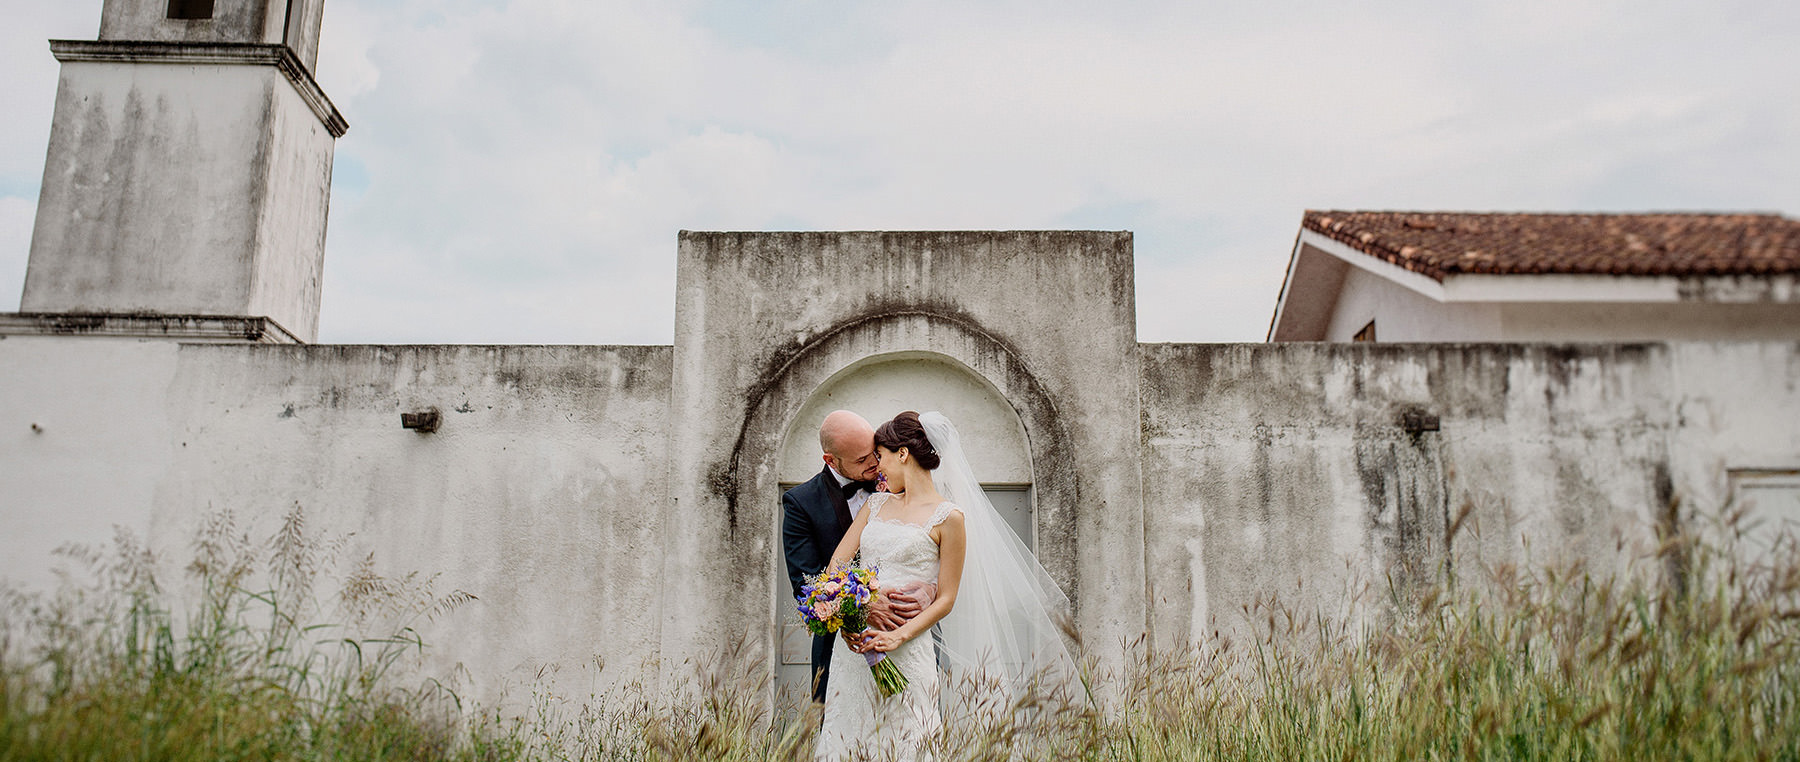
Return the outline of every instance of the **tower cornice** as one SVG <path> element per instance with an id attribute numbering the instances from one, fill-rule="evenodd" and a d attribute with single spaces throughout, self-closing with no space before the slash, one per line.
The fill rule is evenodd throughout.
<path id="1" fill-rule="evenodd" d="M 348 123 L 290 47 L 283 44 L 257 43 L 216 43 L 129 41 L 51 40 L 50 47 L 57 60 L 64 63 L 81 62 L 274 66 L 280 70 L 334 138 L 341 137 L 347 132 Z"/>

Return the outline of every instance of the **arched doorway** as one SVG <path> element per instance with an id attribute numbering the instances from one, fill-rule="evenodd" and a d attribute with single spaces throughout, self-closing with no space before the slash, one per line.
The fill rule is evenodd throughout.
<path id="1" fill-rule="evenodd" d="M 901 352 L 865 358 L 839 371 L 814 390 L 786 426 L 776 462 L 777 478 L 783 490 L 814 477 L 822 467 L 816 429 L 826 414 L 839 408 L 855 411 L 877 425 L 904 410 L 941 411 L 955 423 L 964 440 L 975 474 L 996 508 L 1029 548 L 1036 548 L 1037 534 L 1032 486 L 1031 452 L 1022 420 L 998 390 L 982 376 L 950 357 L 928 352 Z M 774 599 L 776 635 L 778 700 L 798 702 L 808 694 L 810 675 L 810 636 L 795 617 L 779 541 L 773 559 L 778 580 Z"/>

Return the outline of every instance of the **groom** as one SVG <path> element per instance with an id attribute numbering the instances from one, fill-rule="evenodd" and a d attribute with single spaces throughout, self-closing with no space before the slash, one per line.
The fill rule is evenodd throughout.
<path id="1" fill-rule="evenodd" d="M 818 433 L 825 467 L 816 477 L 787 491 L 782 497 L 784 554 L 794 596 L 798 598 L 805 577 L 822 572 L 852 522 L 875 490 L 877 460 L 874 442 L 874 430 L 866 420 L 851 411 L 839 410 L 827 415 Z M 904 587 L 872 600 L 868 619 L 873 629 L 891 630 L 919 613 L 932 599 L 931 587 L 909 589 Z M 815 702 L 824 702 L 833 636 L 815 636 L 812 651 Z"/>

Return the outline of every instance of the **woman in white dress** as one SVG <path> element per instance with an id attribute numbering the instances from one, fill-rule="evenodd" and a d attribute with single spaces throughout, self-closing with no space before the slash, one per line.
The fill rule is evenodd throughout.
<path id="1" fill-rule="evenodd" d="M 937 582 L 937 597 L 919 614 L 896 630 L 843 637 L 833 651 L 824 722 L 816 753 L 821 760 L 840 760 L 859 749 L 874 757 L 919 757 L 922 743 L 940 728 L 938 650 L 929 634 L 939 623 L 944 653 L 954 668 L 972 676 L 997 679 L 1004 690 L 1017 690 L 1075 678 L 1076 670 L 1056 621 L 1068 613 L 1068 599 L 994 509 L 971 472 L 956 429 L 940 412 L 907 412 L 878 427 L 875 438 L 880 469 L 891 492 L 871 496 L 832 556 L 832 565 L 848 563 L 861 551 L 864 566 L 876 567 L 880 587 L 890 589 L 912 582 Z M 908 688 L 889 698 L 879 695 L 863 653 L 884 652 L 908 679 Z"/>
<path id="2" fill-rule="evenodd" d="M 875 568 L 883 590 L 912 582 L 936 583 L 938 596 L 916 616 L 895 630 L 844 635 L 833 651 L 823 727 L 817 751 L 821 760 L 840 760 L 858 748 L 884 755 L 898 752 L 910 756 L 939 725 L 937 665 L 930 630 L 955 607 L 963 567 L 966 536 L 962 510 L 942 497 L 929 476 L 941 460 L 925 433 L 917 413 L 909 411 L 878 427 L 875 436 L 880 471 L 890 492 L 871 495 L 833 554 L 831 566 L 847 564 L 861 551 L 863 566 Z M 892 697 L 881 697 L 867 665 L 865 652 L 883 652 L 909 681 L 906 689 Z"/>

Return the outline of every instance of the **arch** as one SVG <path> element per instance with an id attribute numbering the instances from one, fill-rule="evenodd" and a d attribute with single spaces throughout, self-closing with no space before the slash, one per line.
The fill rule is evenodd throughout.
<path id="1" fill-rule="evenodd" d="M 849 319 L 813 336 L 789 352 L 772 359 L 746 396 L 744 421 L 731 452 L 725 494 L 734 532 L 779 539 L 776 459 L 790 422 L 812 395 L 832 379 L 865 364 L 913 351 L 950 361 L 986 383 L 1013 409 L 1024 429 L 1036 499 L 1037 553 L 1047 569 L 1079 610 L 1080 594 L 1074 559 L 1077 509 L 1081 490 L 1073 464 L 1070 439 L 1053 398 L 1015 349 L 968 317 L 917 308 Z M 751 568 L 766 568 L 768 563 L 759 557 Z M 741 506 L 759 506 L 758 510 L 742 511 Z"/>
<path id="2" fill-rule="evenodd" d="M 903 410 L 939 410 L 950 416 L 962 431 L 974 472 L 984 483 L 1025 485 L 1032 482 L 1032 470 L 1023 425 L 1014 409 L 990 381 L 953 358 L 929 352 L 907 350 L 873 355 L 858 360 L 823 381 L 791 416 L 776 460 L 777 480 L 784 484 L 801 482 L 819 473 L 820 455 L 816 437 L 816 425 L 831 410 L 845 408 L 867 415 L 874 425 Z"/>

